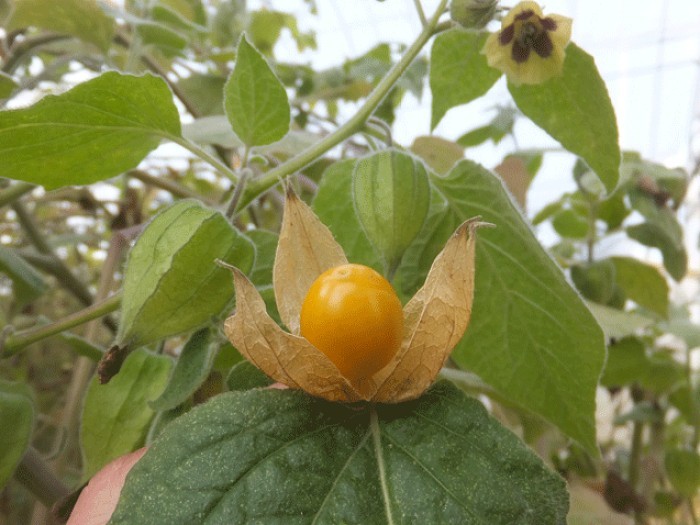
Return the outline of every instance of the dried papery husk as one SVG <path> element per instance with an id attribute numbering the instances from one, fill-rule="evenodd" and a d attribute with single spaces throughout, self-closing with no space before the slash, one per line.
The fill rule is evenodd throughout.
<path id="1" fill-rule="evenodd" d="M 273 270 L 273 287 L 280 317 L 289 330 L 295 335 L 299 335 L 299 321 L 302 304 L 310 287 L 317 277 L 326 270 L 348 262 L 341 246 L 336 242 L 327 226 L 322 223 L 309 207 L 288 188 L 280 234 Z"/>
<path id="2" fill-rule="evenodd" d="M 419 397 L 434 381 L 451 352 L 464 333 L 469 323 L 473 299 L 474 279 L 475 229 L 486 224 L 475 218 L 467 221 L 458 228 L 434 261 L 423 286 L 404 307 L 404 342 L 394 360 L 372 377 L 378 388 L 372 397 L 372 401 L 386 403 L 397 403 Z"/>
<path id="3" fill-rule="evenodd" d="M 226 320 L 224 327 L 227 337 L 243 356 L 271 378 L 292 388 L 301 389 L 314 396 L 337 402 L 353 402 L 367 399 L 366 395 L 361 395 L 339 371 L 327 357 L 304 338 L 288 333 L 281 329 L 267 313 L 264 301 L 254 286 L 240 270 L 231 267 L 236 294 L 236 312 Z"/>

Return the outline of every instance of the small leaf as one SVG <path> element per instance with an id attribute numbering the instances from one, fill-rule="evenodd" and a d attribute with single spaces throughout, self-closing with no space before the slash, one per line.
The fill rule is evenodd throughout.
<path id="1" fill-rule="evenodd" d="M 615 267 L 615 280 L 625 293 L 627 297 L 639 305 L 652 311 L 664 318 L 668 318 L 669 296 L 669 288 L 666 280 L 657 269 L 637 259 L 629 257 L 614 257 L 610 259 Z"/>
<path id="2" fill-rule="evenodd" d="M 578 289 L 584 297 L 590 300 L 603 305 L 608 304 L 613 297 L 615 286 L 616 269 L 614 264 L 609 260 L 603 260 L 588 264 L 576 264 L 572 266 L 570 270 L 572 280 Z"/>
<path id="3" fill-rule="evenodd" d="M 47 190 L 67 185 L 88 184 L 113 177 L 135 166 L 164 139 L 174 139 L 180 136 L 180 123 L 178 111 L 172 100 L 172 94 L 163 79 L 150 75 L 136 77 L 111 71 L 81 84 L 67 92 L 57 96 L 47 96 L 31 107 L 0 112 L 0 176 L 43 185 Z"/>
<path id="4" fill-rule="evenodd" d="M 427 173 L 422 163 L 411 156 L 394 150 L 386 150 L 361 159 L 355 165 L 353 176 L 353 198 L 356 212 L 365 233 L 385 261 L 388 275 L 393 275 L 405 251 L 421 230 L 429 209 L 430 189 Z"/>
<path id="5" fill-rule="evenodd" d="M 443 213 L 456 222 L 477 215 L 497 226 L 482 233 L 477 243 L 475 292 L 471 323 L 465 335 L 452 354 L 459 365 L 476 373 L 511 401 L 545 418 L 580 443 L 592 454 L 597 454 L 594 417 L 596 384 L 605 359 L 603 335 L 598 325 L 576 292 L 570 287 L 560 269 L 541 246 L 498 179 L 482 167 L 467 161 L 461 161 L 446 178 L 434 177 L 432 183 L 449 205 Z"/>
<path id="6" fill-rule="evenodd" d="M 506 187 L 523 210 L 526 210 L 527 198 L 527 191 L 531 182 L 532 178 L 523 159 L 519 156 L 509 155 L 493 170 L 503 179 Z"/>
<path id="7" fill-rule="evenodd" d="M 352 197 L 352 175 L 356 161 L 348 159 L 333 164 L 324 171 L 319 187 L 313 202 L 313 209 L 319 218 L 330 230 L 333 236 L 342 247 L 350 262 L 367 265 L 381 272 L 381 261 L 364 232 L 355 213 Z"/>
<path id="8" fill-rule="evenodd" d="M 218 75 L 194 73 L 188 77 L 179 79 L 177 83 L 178 87 L 186 94 L 188 101 L 198 109 L 198 113 L 200 117 L 215 115 L 222 115 L 224 110 L 223 107 L 223 92 L 226 79 Z M 227 119 L 221 119 L 226 121 L 226 128 L 230 133 L 230 125 Z"/>
<path id="9" fill-rule="evenodd" d="M 95 376 L 88 387 L 85 397 L 80 434 L 84 459 L 84 479 L 89 478 L 110 461 L 143 445 L 154 412 L 149 406 L 149 402 L 161 393 L 166 384 L 172 363 L 170 359 L 164 356 L 158 356 L 144 350 L 137 350 L 128 356 L 119 374 L 112 379 L 109 384 L 101 385 Z"/>
<path id="10" fill-rule="evenodd" d="M 279 238 L 278 235 L 272 232 L 260 229 L 247 232 L 248 237 L 253 243 L 256 249 L 256 254 L 255 263 L 250 274 L 251 281 L 258 287 L 271 286 L 273 279 L 272 274 L 275 254 Z"/>
<path id="11" fill-rule="evenodd" d="M 105 354 L 106 350 L 102 347 L 91 342 L 81 337 L 70 332 L 62 332 L 59 337 L 66 343 L 79 355 L 87 357 L 97 363 Z"/>
<path id="12" fill-rule="evenodd" d="M 255 390 L 223 394 L 172 422 L 129 475 L 110 525 L 143 524 L 192 524 L 293 523 L 382 525 L 388 523 L 416 524 L 465 523 L 540 525 L 564 525 L 569 502 L 564 481 L 549 470 L 519 439 L 488 415 L 482 405 L 447 382 L 441 382 L 419 400 L 397 406 L 358 409 L 320 401 L 290 390 Z M 153 512 L 153 501 L 158 501 L 158 512 Z"/>
<path id="13" fill-rule="evenodd" d="M 217 346 L 211 342 L 211 331 L 208 327 L 194 333 L 183 348 L 170 377 L 165 389 L 158 398 L 150 402 L 149 406 L 155 411 L 167 411 L 175 408 L 186 401 L 202 384 L 206 379 L 211 371 L 214 359 L 218 350 Z"/>
<path id="14" fill-rule="evenodd" d="M 485 56 L 481 53 L 487 34 L 460 30 L 452 30 L 441 34 L 436 38 L 431 51 L 430 66 L 430 85 L 432 93 L 432 106 L 431 129 L 435 128 L 450 108 L 467 103 L 485 94 L 500 77 L 501 72 L 488 66 Z"/>
<path id="15" fill-rule="evenodd" d="M 650 370 L 650 362 L 648 357 L 647 357 L 644 344 L 638 339 L 633 337 L 626 337 L 610 345 L 608 349 L 608 356 L 603 375 L 601 378 L 601 384 L 610 387 L 619 387 L 629 385 L 643 377 L 647 376 Z"/>
<path id="16" fill-rule="evenodd" d="M 21 29 L 31 26 L 77 37 L 96 46 L 104 52 L 110 47 L 114 30 L 114 20 L 105 14 L 98 4 L 96 0 L 62 0 L 58 2 L 51 0 L 14 0 L 14 10 L 7 24 L 7 30 L 14 30 Z"/>
<path id="17" fill-rule="evenodd" d="M 20 306 L 29 303 L 44 293 L 49 288 L 40 274 L 21 257 L 8 247 L 0 246 L 0 272 L 5 274 L 12 280 L 15 299 Z"/>
<path id="18" fill-rule="evenodd" d="M 584 239 L 588 235 L 589 229 L 589 224 L 587 218 L 583 216 L 573 209 L 563 209 L 556 213 L 552 219 L 552 225 L 558 234 L 563 237 L 577 239 Z"/>
<path id="19" fill-rule="evenodd" d="M 290 189 L 287 194 L 276 256 L 273 271 L 273 280 L 275 296 L 282 321 L 293 334 L 298 334 L 301 306 L 311 285 L 322 272 L 348 262 L 342 248 L 335 240 L 331 232 L 319 219 L 304 202 L 299 199 Z"/>
<path id="20" fill-rule="evenodd" d="M 415 138 L 413 143 L 410 148 L 413 153 L 424 160 L 431 169 L 441 174 L 447 173 L 457 162 L 464 158 L 464 152 L 463 147 L 451 141 L 435 136 L 432 135 L 428 136 L 420 136 Z"/>
<path id="21" fill-rule="evenodd" d="M 226 113 L 235 133 L 247 146 L 258 146 L 272 143 L 282 139 L 289 129 L 290 121 L 290 107 L 285 89 L 268 64 L 256 49 L 242 36 L 239 42 L 235 66 L 224 88 L 225 97 L 224 104 Z"/>
<path id="22" fill-rule="evenodd" d="M 0 380 L 0 419 L 1 423 L 0 428 L 0 488 L 4 487 L 14 472 L 29 445 L 33 429 L 35 412 L 30 388 L 25 384 Z"/>
<path id="23" fill-rule="evenodd" d="M 618 132 L 614 110 L 605 85 L 591 56 L 571 42 L 567 47 L 563 74 L 538 85 L 515 85 L 509 82 L 508 87 L 519 109 L 567 149 L 583 158 L 603 183 L 609 194 L 617 186 L 621 157 L 618 141 Z"/>
<path id="24" fill-rule="evenodd" d="M 127 345 L 132 348 L 200 327 L 212 319 L 220 315 L 233 298 L 233 289 L 228 272 L 214 263 L 217 258 L 247 271 L 253 266 L 254 248 L 249 240 L 237 232 L 219 212 L 205 207 L 196 201 L 184 200 L 171 206 L 156 216 L 140 236 L 129 254 L 124 279 L 121 322 L 117 339 L 120 345 Z"/>
<path id="25" fill-rule="evenodd" d="M 666 452 L 664 464 L 668 477 L 675 489 L 687 498 L 693 498 L 700 486 L 700 456 L 696 451 L 692 450 L 674 449 Z"/>
<path id="26" fill-rule="evenodd" d="M 674 280 L 679 281 L 684 277 L 687 271 L 687 254 L 683 241 L 683 230 L 669 209 L 661 209 L 657 214 L 648 217 L 646 222 L 628 227 L 626 231 L 628 236 L 646 246 L 658 248 L 662 252 L 664 266 Z"/>
<path id="27" fill-rule="evenodd" d="M 597 321 L 608 339 L 613 338 L 620 338 L 630 336 L 647 327 L 654 323 L 654 318 L 633 312 L 628 312 L 596 303 L 591 302 L 586 304 Z"/>
<path id="28" fill-rule="evenodd" d="M 256 367 L 250 361 L 243 361 L 233 366 L 226 380 L 226 385 L 230 391 L 239 391 L 268 386 L 273 383 L 269 377 Z"/>

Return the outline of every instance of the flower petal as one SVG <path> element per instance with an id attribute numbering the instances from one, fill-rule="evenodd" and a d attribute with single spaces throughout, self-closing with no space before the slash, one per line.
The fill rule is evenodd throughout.
<path id="1" fill-rule="evenodd" d="M 340 373 L 328 358 L 305 339 L 283 331 L 267 313 L 264 301 L 254 286 L 240 270 L 232 268 L 236 293 L 236 312 L 225 321 L 224 330 L 229 339 L 242 355 L 271 378 L 292 388 L 301 389 L 314 396 L 333 401 L 352 402 L 364 399 Z"/>
<path id="2" fill-rule="evenodd" d="M 540 5 L 533 1 L 523 1 L 518 4 L 509 11 L 502 21 L 502 28 L 505 28 L 514 22 L 519 15 L 527 11 L 531 11 L 539 17 L 543 15 Z"/>
<path id="3" fill-rule="evenodd" d="M 404 307 L 404 342 L 395 359 L 374 377 L 379 386 L 372 400 L 378 402 L 395 403 L 412 399 L 421 395 L 435 379 L 451 352 L 466 330 L 470 317 L 473 298 L 474 278 L 475 229 L 486 224 L 475 218 L 464 222 L 448 241 L 443 250 L 436 258 L 426 278 L 425 284 Z"/>
<path id="4" fill-rule="evenodd" d="M 299 320 L 302 304 L 311 285 L 319 275 L 328 269 L 348 262 L 342 248 L 335 240 L 330 231 L 304 202 L 296 196 L 292 190 L 288 188 L 282 223 L 273 271 L 273 282 L 274 292 L 281 319 L 288 329 L 295 335 L 299 335 Z"/>

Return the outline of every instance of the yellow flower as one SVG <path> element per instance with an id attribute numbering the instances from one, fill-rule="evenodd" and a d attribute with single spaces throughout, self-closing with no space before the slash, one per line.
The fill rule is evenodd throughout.
<path id="1" fill-rule="evenodd" d="M 522 1 L 511 10 L 502 21 L 501 31 L 489 35 L 482 51 L 486 56 L 489 66 L 502 70 L 514 84 L 537 84 L 561 74 L 565 57 L 565 49 L 571 37 L 571 19 L 560 15 L 551 15 L 544 17 L 539 5 L 531 1 Z"/>
<path id="2" fill-rule="evenodd" d="M 311 209 L 292 192 L 288 192 L 273 270 L 273 287 L 280 317 L 291 333 L 285 331 L 267 314 L 264 301 L 254 286 L 240 270 L 231 267 L 236 293 L 236 312 L 225 321 L 224 329 L 228 338 L 244 357 L 276 381 L 330 401 L 348 402 L 365 401 L 396 403 L 419 397 L 433 382 L 468 325 L 473 297 L 475 238 L 475 229 L 484 224 L 474 219 L 466 221 L 456 231 L 436 258 L 427 276 L 425 284 L 403 308 L 403 335 L 401 347 L 391 361 L 370 377 L 352 381 L 344 376 L 327 356 L 300 335 L 300 317 L 302 304 L 311 285 L 325 270 L 348 263 L 342 249 Z"/>

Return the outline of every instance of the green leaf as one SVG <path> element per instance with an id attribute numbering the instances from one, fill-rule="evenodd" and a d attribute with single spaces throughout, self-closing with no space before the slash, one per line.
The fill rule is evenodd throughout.
<path id="1" fill-rule="evenodd" d="M 642 212 L 647 218 L 647 222 L 627 227 L 626 232 L 629 237 L 646 246 L 658 248 L 661 252 L 665 268 L 674 280 L 679 281 L 684 277 L 687 271 L 687 255 L 683 241 L 683 230 L 671 210 L 665 208 L 656 210 L 654 213 Z"/>
<path id="2" fill-rule="evenodd" d="M 355 164 L 355 160 L 343 160 L 332 165 L 324 171 L 312 207 L 314 211 L 324 224 L 329 227 L 336 240 L 342 247 L 350 262 L 366 265 L 381 271 L 382 267 L 379 255 L 375 251 L 363 230 L 355 213 L 352 197 L 352 176 Z"/>
<path id="3" fill-rule="evenodd" d="M 435 136 L 431 135 L 429 136 L 420 136 L 415 138 L 413 143 L 410 148 L 413 153 L 425 161 L 428 166 L 438 173 L 442 174 L 446 173 L 459 161 L 464 158 L 464 153 L 463 148 L 451 141 Z"/>
<path id="4" fill-rule="evenodd" d="M 211 74 L 195 74 L 185 78 L 179 79 L 177 84 L 181 90 L 185 93 L 190 104 L 197 108 L 199 116 L 223 115 L 223 92 L 226 79 L 220 76 Z M 226 126 L 230 133 L 230 125 L 226 120 Z"/>
<path id="5" fill-rule="evenodd" d="M 486 169 L 464 160 L 445 178 L 433 177 L 433 183 L 450 205 L 445 213 L 451 215 L 455 224 L 477 215 L 497 226 L 480 232 L 476 252 L 475 296 L 470 324 L 464 337 L 453 353 L 454 359 L 463 367 L 476 373 L 514 403 L 544 417 L 580 443 L 592 454 L 597 454 L 594 417 L 596 384 L 604 361 L 605 351 L 602 331 L 576 292 L 570 287 L 561 271 L 539 243 L 499 180 Z"/>
<path id="6" fill-rule="evenodd" d="M 266 145 L 282 139 L 289 130 L 290 120 L 290 107 L 285 89 L 261 54 L 242 36 L 239 42 L 235 67 L 225 85 L 224 90 L 225 95 L 224 102 L 225 111 L 236 135 L 248 146 Z"/>
<path id="7" fill-rule="evenodd" d="M 13 284 L 14 297 L 19 305 L 24 305 L 32 301 L 44 293 L 48 287 L 46 283 L 38 272 L 13 250 L 4 246 L 0 246 L 0 273 L 4 273 L 12 280 Z"/>
<path id="8" fill-rule="evenodd" d="M 603 260 L 588 264 L 576 264 L 572 266 L 570 270 L 572 280 L 577 288 L 585 298 L 600 304 L 608 304 L 613 297 L 615 290 L 615 266 L 610 260 Z"/>
<path id="9" fill-rule="evenodd" d="M 580 214 L 575 210 L 571 209 L 562 209 L 553 216 L 552 225 L 557 233 L 563 237 L 578 239 L 584 239 L 588 234 L 589 228 L 588 219 Z"/>
<path id="10" fill-rule="evenodd" d="M 631 384 L 648 375 L 650 368 L 650 361 L 646 354 L 645 347 L 642 341 L 634 337 L 626 337 L 610 345 L 608 349 L 608 355 L 605 367 L 604 372 L 601 378 L 601 384 L 608 387 L 619 387 Z"/>
<path id="11" fill-rule="evenodd" d="M 700 456 L 697 451 L 691 450 L 675 449 L 666 452 L 664 464 L 668 477 L 675 489 L 688 499 L 694 497 L 700 485 Z"/>
<path id="12" fill-rule="evenodd" d="M 582 157 L 603 183 L 610 194 L 618 183 L 621 158 L 615 113 L 606 88 L 592 57 L 572 43 L 567 46 L 563 74 L 538 85 L 515 85 L 509 82 L 508 87 L 519 109 L 534 122 L 570 151 Z"/>
<path id="13" fill-rule="evenodd" d="M 564 481 L 546 467 L 519 439 L 488 415 L 482 405 L 447 382 L 441 382 L 414 403 L 360 409 L 324 402 L 292 390 L 253 390 L 223 394 L 171 423 L 130 474 L 110 525 L 138 524 L 243 523 L 325 524 L 352 523 L 367 525 L 392 523 L 413 524 L 453 523 L 468 524 L 565 524 L 568 502 Z M 158 501 L 158 512 L 154 514 L 152 501 Z"/>
<path id="14" fill-rule="evenodd" d="M 42 185 L 48 189 L 69 185 L 88 184 L 115 176 L 137 165 L 163 138 L 176 139 L 180 134 L 180 123 L 178 111 L 172 100 L 172 94 L 163 79 L 150 75 L 140 77 L 111 72 L 107 72 L 58 96 L 47 96 L 31 107 L 0 112 L 0 176 Z"/>
<path id="15" fill-rule="evenodd" d="M 165 389 L 158 398 L 150 402 L 150 407 L 156 411 L 167 411 L 175 408 L 187 400 L 202 384 L 208 376 L 212 368 L 214 359 L 219 348 L 211 340 L 211 331 L 208 327 L 194 333 L 183 348 L 169 379 Z"/>
<path id="16" fill-rule="evenodd" d="M 449 109 L 459 105 L 465 104 L 485 94 L 497 80 L 501 76 L 501 72 L 488 66 L 485 56 L 481 53 L 487 34 L 454 29 L 441 34 L 436 39 L 431 50 L 430 67 L 430 84 L 432 95 L 432 106 L 431 129 L 434 129 Z"/>
<path id="17" fill-rule="evenodd" d="M 643 307 L 658 314 L 664 318 L 668 318 L 669 296 L 669 289 L 667 281 L 657 269 L 637 259 L 628 257 L 612 257 L 611 260 L 615 267 L 615 278 L 618 286 L 623 289 L 627 297 Z"/>
<path id="18" fill-rule="evenodd" d="M 648 316 L 642 315 L 637 313 L 622 311 L 618 309 L 592 302 L 586 303 L 592 314 L 598 322 L 604 333 L 607 338 L 620 338 L 630 336 L 654 323 L 654 319 Z"/>
<path id="19" fill-rule="evenodd" d="M 239 391 L 268 386 L 274 382 L 259 369 L 249 361 L 245 360 L 238 363 L 231 369 L 226 381 L 227 386 L 230 391 Z"/>
<path id="20" fill-rule="evenodd" d="M 29 445 L 34 425 L 34 407 L 30 388 L 25 384 L 0 380 L 0 432 L 0 488 L 4 487 L 14 472 Z"/>
<path id="21" fill-rule="evenodd" d="M 84 459 L 84 479 L 89 478 L 110 461 L 143 445 L 154 413 L 148 403 L 161 393 L 166 384 L 172 363 L 170 358 L 153 354 L 144 350 L 137 350 L 128 356 L 119 373 L 107 384 L 100 384 L 97 377 L 93 378 L 87 390 L 84 404 L 80 434 Z"/>
<path id="22" fill-rule="evenodd" d="M 12 77 L 3 72 L 0 71 L 0 99 L 5 99 L 9 97 L 17 86 L 17 84 Z"/>
<path id="23" fill-rule="evenodd" d="M 59 336 L 63 342 L 69 345 L 73 351 L 74 351 L 79 355 L 87 357 L 93 361 L 98 362 L 103 357 L 106 352 L 104 348 L 89 341 L 84 338 L 69 332 L 62 332 Z"/>
<path id="24" fill-rule="evenodd" d="M 143 46 L 148 48 L 151 47 L 155 48 L 168 57 L 172 57 L 182 55 L 183 50 L 187 47 L 187 39 L 180 33 L 162 24 L 146 21 L 136 25 L 136 32 L 141 40 Z"/>
<path id="25" fill-rule="evenodd" d="M 393 150 L 385 150 L 361 159 L 355 164 L 352 189 L 355 211 L 367 237 L 386 262 L 388 274 L 392 275 L 400 262 L 405 251 L 421 230 L 429 209 L 430 199 L 430 187 L 426 170 L 422 162 L 410 155 Z"/>
<path id="26" fill-rule="evenodd" d="M 114 21 L 101 9 L 96 0 L 62 0 L 58 2 L 51 0 L 14 0 L 14 9 L 7 25 L 8 30 L 16 30 L 31 26 L 77 37 L 86 42 L 94 44 L 103 51 L 107 50 L 110 46 L 114 32 Z"/>
<path id="27" fill-rule="evenodd" d="M 251 281 L 258 287 L 272 286 L 272 271 L 277 248 L 278 238 L 278 234 L 266 230 L 258 229 L 247 232 L 247 236 L 254 243 L 256 252 L 255 264 L 250 274 Z"/>
<path id="28" fill-rule="evenodd" d="M 214 260 L 221 259 L 247 272 L 251 269 L 254 257 L 254 247 L 248 239 L 236 231 L 220 213 L 193 200 L 183 200 L 171 206 L 154 218 L 143 232 L 130 252 L 124 276 L 121 324 L 117 338 L 120 346 L 127 345 L 132 348 L 200 327 L 221 314 L 234 295 L 230 272 L 216 265 Z"/>
<path id="29" fill-rule="evenodd" d="M 282 29 L 288 29 L 292 37 L 296 41 L 298 51 L 302 51 L 307 48 L 316 48 L 315 38 L 313 33 L 303 33 L 299 31 L 296 18 L 292 15 L 287 13 L 266 9 L 250 12 L 250 22 L 248 28 L 248 33 L 254 46 L 262 53 L 268 56 L 272 54 L 275 45 L 279 39 Z"/>

